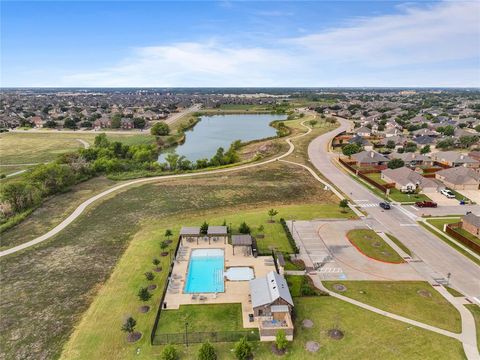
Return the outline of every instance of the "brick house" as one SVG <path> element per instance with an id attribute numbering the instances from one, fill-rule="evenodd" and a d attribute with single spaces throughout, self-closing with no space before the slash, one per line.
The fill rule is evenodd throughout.
<path id="1" fill-rule="evenodd" d="M 461 223 L 462 223 L 461 228 L 470 233 L 478 238 L 480 238 L 480 216 L 478 216 L 472 213 L 468 213 L 467 215 L 463 216 Z"/>

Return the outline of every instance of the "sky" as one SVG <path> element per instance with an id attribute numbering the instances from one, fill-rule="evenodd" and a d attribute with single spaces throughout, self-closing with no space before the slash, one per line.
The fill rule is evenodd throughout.
<path id="1" fill-rule="evenodd" d="M 480 1 L 339 1 L 173 1 L 81 1 L 2 1 L 0 5 L 1 28 L 0 86 L 5 87 L 401 87 L 480 87 Z"/>

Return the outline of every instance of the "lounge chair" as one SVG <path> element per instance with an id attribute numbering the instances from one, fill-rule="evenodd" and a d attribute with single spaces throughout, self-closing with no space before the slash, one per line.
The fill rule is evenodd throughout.
<path id="1" fill-rule="evenodd" d="M 202 295 L 200 295 L 199 300 L 202 301 L 207 300 L 207 297 Z"/>
<path id="2" fill-rule="evenodd" d="M 192 300 L 197 300 L 198 296 L 197 294 L 192 294 L 191 299 Z"/>

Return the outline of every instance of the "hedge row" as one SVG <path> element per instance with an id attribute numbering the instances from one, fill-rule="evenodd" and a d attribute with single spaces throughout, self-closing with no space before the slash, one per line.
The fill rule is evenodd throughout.
<path id="1" fill-rule="evenodd" d="M 292 248 L 294 253 L 297 254 L 299 253 L 299 248 L 298 248 L 294 239 L 287 225 L 285 220 L 282 218 L 281 217 L 280 221 L 286 234 L 288 240 Z"/>

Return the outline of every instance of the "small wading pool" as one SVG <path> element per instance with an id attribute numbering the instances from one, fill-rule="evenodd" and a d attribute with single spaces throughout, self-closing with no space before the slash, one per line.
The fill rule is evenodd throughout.
<path id="1" fill-rule="evenodd" d="M 224 274 L 227 279 L 231 281 L 246 281 L 254 279 L 254 272 L 252 268 L 250 267 L 231 267 L 227 269 L 227 270 Z"/>
<path id="2" fill-rule="evenodd" d="M 224 292 L 224 287 L 223 271 L 224 269 L 224 251 L 221 249 L 194 249 L 191 253 L 189 261 L 188 270 L 184 292 L 187 293 L 207 293 Z"/>

